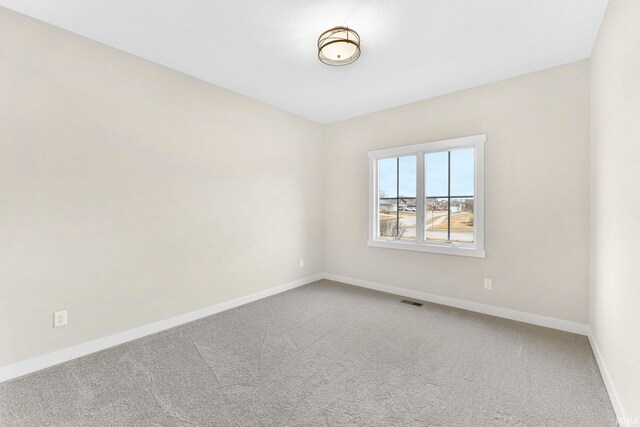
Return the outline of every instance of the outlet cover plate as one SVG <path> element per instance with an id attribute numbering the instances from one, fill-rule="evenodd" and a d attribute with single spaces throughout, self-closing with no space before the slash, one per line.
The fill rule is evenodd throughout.
<path id="1" fill-rule="evenodd" d="M 66 310 L 62 311 L 54 312 L 54 328 L 55 328 L 67 325 L 67 311 Z"/>

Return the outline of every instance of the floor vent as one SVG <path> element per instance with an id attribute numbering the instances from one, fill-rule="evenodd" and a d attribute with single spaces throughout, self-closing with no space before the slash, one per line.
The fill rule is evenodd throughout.
<path id="1" fill-rule="evenodd" d="M 423 304 L 424 303 L 420 303 L 408 300 L 401 300 L 401 303 L 407 304 L 415 306 L 422 306 Z"/>

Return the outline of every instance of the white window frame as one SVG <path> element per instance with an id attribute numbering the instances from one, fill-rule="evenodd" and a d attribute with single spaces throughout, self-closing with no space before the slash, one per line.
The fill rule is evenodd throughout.
<path id="1" fill-rule="evenodd" d="M 369 151 L 369 222 L 368 245 L 374 247 L 396 249 L 481 258 L 486 258 L 486 253 L 484 247 L 484 145 L 486 141 L 486 134 L 470 136 L 436 141 L 373 151 Z M 469 244 L 450 242 L 440 242 L 428 241 L 424 239 L 425 199 L 425 154 L 458 149 L 471 148 L 475 148 L 474 165 L 474 242 Z M 416 155 L 416 241 L 407 241 L 379 236 L 379 199 L 378 160 L 412 155 Z"/>

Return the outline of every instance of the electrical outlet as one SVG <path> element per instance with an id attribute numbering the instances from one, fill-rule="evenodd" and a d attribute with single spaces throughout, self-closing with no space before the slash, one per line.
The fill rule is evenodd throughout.
<path id="1" fill-rule="evenodd" d="M 304 267 L 304 260 L 302 259 L 301 258 L 299 262 L 299 266 L 300 268 Z"/>
<path id="2" fill-rule="evenodd" d="M 67 325 L 67 311 L 65 310 L 63 311 L 59 311 L 54 313 L 54 328 L 55 328 Z"/>
<path id="3" fill-rule="evenodd" d="M 492 280 L 490 279 L 484 279 L 484 289 L 489 290 L 493 289 L 492 288 Z"/>

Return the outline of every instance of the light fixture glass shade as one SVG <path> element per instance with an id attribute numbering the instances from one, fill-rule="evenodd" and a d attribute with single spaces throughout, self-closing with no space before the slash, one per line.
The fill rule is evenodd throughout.
<path id="1" fill-rule="evenodd" d="M 360 38 L 357 32 L 345 27 L 336 27 L 326 31 L 318 38 L 318 58 L 324 63 L 330 65 L 345 65 L 353 63 L 360 55 Z"/>

